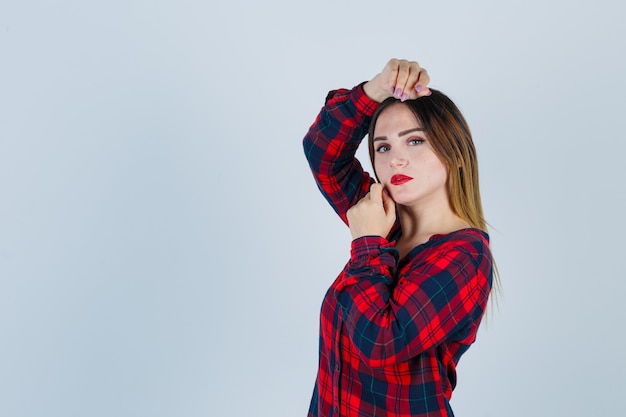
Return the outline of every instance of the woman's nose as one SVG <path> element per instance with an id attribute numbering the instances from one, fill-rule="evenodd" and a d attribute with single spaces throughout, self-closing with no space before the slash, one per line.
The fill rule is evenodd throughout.
<path id="1" fill-rule="evenodd" d="M 402 154 L 397 152 L 391 155 L 393 156 L 390 159 L 390 164 L 392 167 L 403 166 L 407 164 L 407 158 Z"/>

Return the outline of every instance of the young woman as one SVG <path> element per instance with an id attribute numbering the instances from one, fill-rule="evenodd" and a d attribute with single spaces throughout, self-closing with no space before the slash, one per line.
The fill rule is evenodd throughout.
<path id="1" fill-rule="evenodd" d="M 460 357 L 475 340 L 492 285 L 492 262 L 479 193 L 476 153 L 468 127 L 460 111 L 444 94 L 428 87 L 429 75 L 418 63 L 392 59 L 373 79 L 350 90 L 337 90 L 329 93 L 325 105 L 304 139 L 304 150 L 319 188 L 335 210 L 349 227 L 353 238 L 349 262 L 324 297 L 321 310 L 319 369 L 308 416 L 377 416 L 453 416 L 449 401 L 456 382 L 456 366 Z M 370 156 L 378 184 L 362 168 L 354 153 L 368 131 Z"/>

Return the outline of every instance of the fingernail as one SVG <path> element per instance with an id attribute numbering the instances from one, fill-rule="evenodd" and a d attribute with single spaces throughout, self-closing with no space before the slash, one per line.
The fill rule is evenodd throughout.
<path id="1" fill-rule="evenodd" d="M 418 85 L 416 88 L 416 90 L 419 94 L 423 89 L 423 86 L 422 85 Z"/>
<path id="2" fill-rule="evenodd" d="M 391 94 L 393 95 L 395 91 L 395 86 L 391 86 L 390 89 L 390 94 Z"/>
<path id="3" fill-rule="evenodd" d="M 396 88 L 395 92 L 395 96 L 398 98 L 400 98 L 402 94 L 402 89 L 398 88 Z"/>
<path id="4" fill-rule="evenodd" d="M 403 93 L 401 97 L 401 101 L 403 102 L 407 100 L 406 99 L 408 98 L 408 95 L 405 93 Z"/>

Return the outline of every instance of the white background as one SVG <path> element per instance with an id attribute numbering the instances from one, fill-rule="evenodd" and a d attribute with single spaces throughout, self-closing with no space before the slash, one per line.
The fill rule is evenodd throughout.
<path id="1" fill-rule="evenodd" d="M 624 6 L 618 1 L 557 1 L 389 2 L 326 0 L 305 3 L 285 0 L 214 2 L 194 0 L 0 1 L 0 415 L 13 417 L 186 416 L 306 416 L 316 372 L 319 306 L 324 293 L 347 259 L 350 235 L 314 187 L 300 143 L 331 88 L 350 87 L 375 75 L 391 57 L 415 59 L 430 71 L 433 86 L 446 92 L 463 110 L 472 128 L 479 154 L 483 200 L 504 290 L 477 342 L 462 359 L 452 404 L 457 416 L 576 416 L 625 415 L 626 353 L 624 298 L 626 291 L 624 98 L 626 94 L 626 31 Z"/>

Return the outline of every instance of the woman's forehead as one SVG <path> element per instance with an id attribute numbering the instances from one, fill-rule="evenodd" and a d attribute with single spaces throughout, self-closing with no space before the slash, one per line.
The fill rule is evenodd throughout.
<path id="1" fill-rule="evenodd" d="M 398 103 L 385 108 L 378 117 L 374 126 L 374 133 L 381 130 L 388 131 L 403 131 L 410 128 L 422 128 L 423 126 L 411 109 L 402 103 Z"/>

